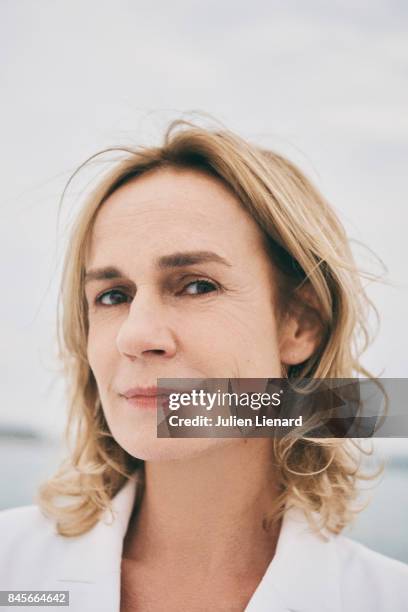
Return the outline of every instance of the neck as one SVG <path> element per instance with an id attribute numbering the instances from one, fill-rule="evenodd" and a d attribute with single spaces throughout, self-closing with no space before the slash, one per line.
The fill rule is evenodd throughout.
<path id="1" fill-rule="evenodd" d="M 158 462 L 145 462 L 145 489 L 139 509 L 130 522 L 125 540 L 124 556 L 132 560 L 154 565 L 185 568 L 191 573 L 192 564 L 198 571 L 216 575 L 221 568 L 247 573 L 249 568 L 256 574 L 262 575 L 274 554 L 280 527 L 279 522 L 268 530 L 265 526 L 265 517 L 270 518 L 271 507 L 278 495 L 278 487 L 272 461 L 271 440 L 260 438 L 231 440 L 232 443 L 219 445 L 189 459 Z"/>

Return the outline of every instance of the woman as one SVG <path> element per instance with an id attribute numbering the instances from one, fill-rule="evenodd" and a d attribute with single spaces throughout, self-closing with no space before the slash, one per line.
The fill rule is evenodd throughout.
<path id="1" fill-rule="evenodd" d="M 368 339 L 365 323 L 367 300 L 342 226 L 322 196 L 293 164 L 275 153 L 258 148 L 228 131 L 211 131 L 179 120 L 169 127 L 162 146 L 127 151 L 123 160 L 105 177 L 80 212 L 72 232 L 63 274 L 61 349 L 69 382 L 70 408 L 67 430 L 70 452 L 55 476 L 41 486 L 36 505 L 0 512 L 2 590 L 68 590 L 71 610 L 100 612 L 167 611 L 376 611 L 408 611 L 407 567 L 340 535 L 353 516 L 361 453 L 351 439 L 303 439 L 292 432 L 281 438 L 157 438 L 156 412 L 150 409 L 158 397 L 158 378 L 273 378 L 370 376 L 358 361 Z"/>

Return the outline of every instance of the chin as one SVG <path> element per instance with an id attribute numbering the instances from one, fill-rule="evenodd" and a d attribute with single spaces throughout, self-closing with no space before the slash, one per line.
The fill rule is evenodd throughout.
<path id="1" fill-rule="evenodd" d="M 191 459 L 215 450 L 215 447 L 225 446 L 231 440 L 208 438 L 157 438 L 149 440 L 145 438 L 140 440 L 122 440 L 115 438 L 118 444 L 129 454 L 138 459 L 151 462 L 158 462 L 179 461 Z"/>

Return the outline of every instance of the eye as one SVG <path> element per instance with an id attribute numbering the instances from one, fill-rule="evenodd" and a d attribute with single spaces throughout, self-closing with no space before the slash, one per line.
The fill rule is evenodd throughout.
<path id="1" fill-rule="evenodd" d="M 117 288 L 103 292 L 95 298 L 95 302 L 96 306 L 109 307 L 117 306 L 130 301 L 132 298 L 121 290 Z M 197 279 L 187 284 L 183 289 L 182 293 L 186 293 L 192 296 L 197 296 L 216 291 L 219 289 L 218 285 L 206 279 Z"/>
<path id="2" fill-rule="evenodd" d="M 120 304 L 127 300 L 129 296 L 128 296 L 121 291 L 117 289 L 112 289 L 101 294 L 95 299 L 95 303 L 104 306 L 112 306 Z"/>
<path id="3" fill-rule="evenodd" d="M 188 293 L 191 295 L 200 295 L 214 291 L 218 291 L 218 286 L 214 283 L 208 280 L 204 279 L 198 279 L 191 282 L 186 285 L 184 289 L 194 286 L 196 286 L 196 290 Z"/>

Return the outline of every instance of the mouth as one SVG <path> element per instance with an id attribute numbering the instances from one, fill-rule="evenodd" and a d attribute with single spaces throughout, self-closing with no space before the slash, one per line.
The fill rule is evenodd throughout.
<path id="1" fill-rule="evenodd" d="M 127 399 L 138 398 L 147 398 L 164 397 L 168 397 L 172 393 L 177 393 L 181 391 L 174 388 L 157 387 L 156 385 L 148 387 L 134 387 L 126 390 L 126 391 L 119 393 L 119 395 Z"/>
<path id="2" fill-rule="evenodd" d="M 142 387 L 143 386 L 133 387 L 119 393 L 119 395 L 127 399 L 138 398 L 167 398 L 172 394 L 179 394 L 187 393 L 189 394 L 193 391 L 203 391 L 207 390 L 207 384 L 203 381 L 198 387 L 196 384 L 192 385 L 184 384 L 184 386 L 180 380 L 181 384 L 179 386 L 169 387 L 165 387 L 154 385 Z"/>
<path id="3" fill-rule="evenodd" d="M 194 390 L 200 391 L 195 386 L 183 384 L 180 380 L 180 387 L 158 387 L 157 385 L 132 387 L 122 392 L 118 393 L 119 397 L 129 406 L 133 408 L 145 411 L 158 413 L 159 418 L 166 418 L 173 412 L 170 408 L 170 395 L 175 394 L 179 396 L 184 393 L 190 394 Z"/>
<path id="4" fill-rule="evenodd" d="M 169 404 L 169 395 L 162 394 L 148 395 L 143 395 L 139 394 L 128 397 L 122 395 L 122 397 L 128 405 L 135 407 L 135 408 L 156 411 L 161 408 L 164 412 L 167 412 Z"/>

